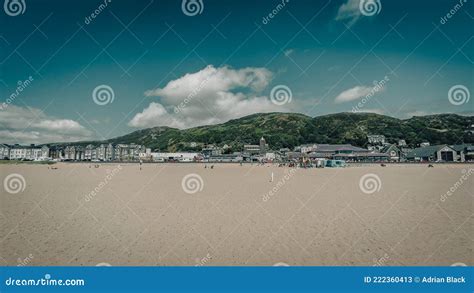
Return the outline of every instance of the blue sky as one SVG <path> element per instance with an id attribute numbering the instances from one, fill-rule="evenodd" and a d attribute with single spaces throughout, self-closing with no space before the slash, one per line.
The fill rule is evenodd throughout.
<path id="1" fill-rule="evenodd" d="M 19 13 L 6 7 L 0 13 L 0 97 L 4 103 L 0 113 L 0 143 L 39 143 L 115 137 L 142 128 L 164 125 L 181 128 L 222 122 L 256 112 L 284 111 L 298 112 L 313 116 L 353 110 L 378 113 L 401 118 L 438 113 L 453 113 L 472 115 L 473 105 L 469 98 L 473 83 L 473 4 L 469 1 L 404 1 L 370 0 L 313 1 L 299 0 L 260 1 L 196 0 L 199 12 L 191 17 L 181 1 L 122 1 L 118 0 L 82 1 L 24 0 Z M 464 95 L 460 104 L 449 101 L 450 88 L 461 87 Z M 359 1 L 369 1 L 368 6 L 361 6 Z"/>

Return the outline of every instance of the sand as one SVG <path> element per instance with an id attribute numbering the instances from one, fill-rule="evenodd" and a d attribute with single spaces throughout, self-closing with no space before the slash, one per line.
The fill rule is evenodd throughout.
<path id="1" fill-rule="evenodd" d="M 345 168 L 303 169 L 293 170 L 287 167 L 228 164 L 216 164 L 213 170 L 200 164 L 144 164 L 140 172 L 138 164 L 103 164 L 97 168 L 90 164 L 58 163 L 55 170 L 46 165 L 0 165 L 1 180 L 12 174 L 21 174 L 26 184 L 10 193 L 3 189 L 0 199 L 0 265 L 113 265 L 155 265 L 159 266 L 274 265 L 308 266 L 351 265 L 444 265 L 461 264 L 474 265 L 473 200 L 474 174 L 465 170 L 473 169 L 474 165 L 437 165 L 430 169 L 426 165 L 352 166 Z M 380 180 L 375 179 L 375 188 L 365 193 L 358 184 L 365 174 L 375 174 Z M 182 181 L 187 174 L 197 174 L 203 179 L 188 183 L 197 183 L 197 188 L 188 193 L 183 190 Z M 460 181 L 462 174 L 468 179 Z"/>

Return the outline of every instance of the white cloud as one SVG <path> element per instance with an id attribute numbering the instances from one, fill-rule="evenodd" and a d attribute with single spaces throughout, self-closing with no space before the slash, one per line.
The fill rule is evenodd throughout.
<path id="1" fill-rule="evenodd" d="M 29 107 L 21 107 L 13 105 L 9 105 L 0 111 L 0 142 L 5 143 L 37 143 L 35 144 L 53 142 L 76 141 L 91 138 L 92 133 L 76 121 L 68 119 L 60 119 L 48 116 L 42 111 L 38 109 Z"/>
<path id="2" fill-rule="evenodd" d="M 342 103 L 347 102 L 361 98 L 370 94 L 373 89 L 373 87 L 360 86 L 356 86 L 352 88 L 344 91 L 338 95 L 335 99 L 336 104 L 337 103 Z"/>
<path id="3" fill-rule="evenodd" d="M 136 127 L 145 127 L 158 125 L 159 126 L 168 126 L 178 128 L 183 128 L 184 124 L 173 117 L 173 114 L 168 113 L 168 111 L 159 103 L 153 102 L 140 113 L 137 113 L 134 117 L 129 123 L 129 126 Z"/>
<path id="4" fill-rule="evenodd" d="M 151 97 L 160 97 L 160 102 L 154 101 L 140 113 L 136 114 L 128 124 L 132 127 L 143 128 L 157 126 L 167 126 L 179 128 L 187 128 L 201 125 L 216 124 L 254 113 L 265 112 L 288 111 L 287 108 L 273 104 L 269 98 L 260 94 L 269 84 L 272 79 L 272 73 L 264 68 L 253 68 L 233 69 L 226 66 L 217 68 L 210 65 L 199 71 L 187 74 L 175 80 L 170 81 L 165 87 L 146 91 L 145 95 Z"/>
<path id="5" fill-rule="evenodd" d="M 335 20 L 349 20 L 348 25 L 351 26 L 360 18 L 361 14 L 361 12 L 359 8 L 360 0 L 348 0 L 348 1 L 340 6 L 337 14 Z"/>

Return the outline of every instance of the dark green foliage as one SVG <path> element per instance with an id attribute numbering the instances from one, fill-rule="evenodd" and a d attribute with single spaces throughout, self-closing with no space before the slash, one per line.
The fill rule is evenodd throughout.
<path id="1" fill-rule="evenodd" d="M 92 142 L 92 144 L 107 143 L 133 143 L 142 144 L 154 150 L 167 151 L 198 151 L 201 147 L 190 147 L 188 143 L 193 142 L 204 144 L 230 145 L 233 151 L 240 151 L 244 144 L 258 144 L 260 137 L 264 137 L 273 150 L 286 147 L 291 148 L 300 144 L 313 143 L 350 144 L 363 147 L 367 144 L 367 134 L 378 134 L 385 135 L 388 142 L 396 143 L 400 139 L 405 139 L 408 144 L 412 146 L 427 141 L 433 144 L 449 144 L 474 143 L 474 136 L 471 132 L 474 121 L 473 117 L 462 116 L 453 114 L 446 114 L 417 117 L 403 120 L 387 116 L 369 113 L 339 113 L 312 118 L 303 114 L 291 113 L 267 113 L 263 114 L 256 114 L 232 120 L 222 124 L 198 127 L 182 130 L 166 127 L 157 127 L 136 131 L 127 135 L 102 142 Z M 80 145 L 89 144 L 84 142 Z"/>

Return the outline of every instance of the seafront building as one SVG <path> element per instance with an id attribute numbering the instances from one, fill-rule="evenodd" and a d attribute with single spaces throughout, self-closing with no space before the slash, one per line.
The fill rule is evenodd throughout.
<path id="1" fill-rule="evenodd" d="M 464 157 L 458 157 L 457 152 L 453 147 L 446 145 L 433 145 L 431 146 L 425 146 L 416 148 L 412 150 L 406 154 L 406 159 L 409 161 L 420 161 L 439 162 L 443 161 L 444 162 L 464 161 Z"/>
<path id="2" fill-rule="evenodd" d="M 159 152 L 152 152 L 151 155 L 152 160 L 156 162 L 191 162 L 200 160 L 200 157 L 202 160 L 202 155 L 198 153 L 194 152 L 193 153 L 187 152 L 164 153 Z"/>
<path id="3" fill-rule="evenodd" d="M 23 159 L 28 160 L 39 160 L 45 158 L 49 153 L 49 148 L 45 146 L 39 147 L 33 145 L 27 146 L 22 146 L 17 144 L 13 145 L 1 144 L 0 147 L 0 151 L 1 159 L 6 159 L 19 160 Z"/>
<path id="4" fill-rule="evenodd" d="M 9 159 L 10 155 L 10 153 L 11 147 L 9 145 L 5 144 L 0 144 L 0 159 L 4 160 L 5 159 Z"/>
<path id="5" fill-rule="evenodd" d="M 135 144 L 120 144 L 116 145 L 110 144 L 103 144 L 96 146 L 90 144 L 86 146 L 76 145 L 69 145 L 64 147 L 60 146 L 49 146 L 45 145 L 41 146 L 29 145 L 31 146 L 0 144 L 0 153 L 1 159 L 12 160 L 46 160 L 69 161 L 137 161 L 140 157 L 140 153 L 146 152 L 146 148 L 144 146 Z"/>
<path id="6" fill-rule="evenodd" d="M 385 143 L 385 137 L 380 135 L 368 136 L 367 148 L 358 147 L 350 144 L 319 144 L 315 143 L 298 145 L 292 150 L 285 148 L 273 151 L 263 137 L 259 140 L 259 144 L 244 144 L 241 151 L 232 152 L 232 147 L 228 145 L 219 146 L 214 144 L 193 143 L 194 147 L 202 147 L 201 151 L 189 152 L 154 152 L 149 148 L 135 143 L 127 144 L 114 144 L 51 146 L 46 145 L 40 146 L 31 145 L 27 146 L 0 144 L 0 159 L 13 160 L 28 160 L 82 161 L 105 162 L 109 161 L 126 162 L 257 162 L 295 162 L 317 164 L 331 160 L 349 162 L 457 162 L 474 161 L 474 145 L 470 144 L 446 145 L 431 145 L 424 143 L 417 148 L 411 149 L 407 147 L 405 142 L 401 140 L 396 144 Z"/>

